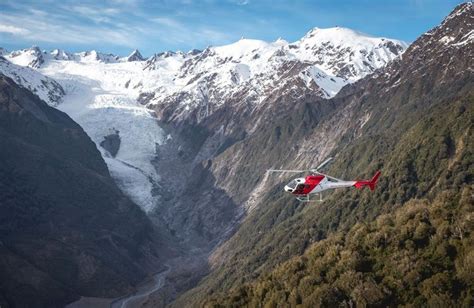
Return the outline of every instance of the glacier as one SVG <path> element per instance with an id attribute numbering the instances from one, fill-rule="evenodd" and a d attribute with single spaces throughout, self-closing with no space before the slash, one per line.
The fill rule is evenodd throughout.
<path id="1" fill-rule="evenodd" d="M 310 91 L 316 91 L 324 98 L 330 98 L 336 95 L 342 87 L 371 73 L 402 54 L 408 45 L 403 42 L 385 38 L 375 38 L 349 29 L 337 27 L 326 29 L 314 28 L 298 41 L 290 43 L 282 39 L 271 42 L 243 38 L 229 45 L 209 47 L 202 51 L 194 50 L 187 53 L 179 52 L 162 52 L 145 59 L 136 49 L 126 58 L 91 50 L 72 54 L 58 48 L 50 52 L 42 51 L 37 46 L 12 52 L 2 51 L 0 58 L 0 72 L 12 78 L 19 84 L 33 91 L 49 104 L 65 112 L 81 125 L 97 146 L 107 164 L 111 174 L 121 189 L 146 212 L 152 211 L 159 201 L 160 176 L 152 162 L 156 157 L 156 149 L 170 140 L 158 120 L 172 121 L 186 119 L 194 114 L 198 123 L 226 104 L 246 104 L 258 107 L 279 88 L 299 80 Z M 104 137 L 117 131 L 120 138 L 120 147 L 115 157 L 99 145 Z M 165 120 L 160 111 L 169 115 Z"/>

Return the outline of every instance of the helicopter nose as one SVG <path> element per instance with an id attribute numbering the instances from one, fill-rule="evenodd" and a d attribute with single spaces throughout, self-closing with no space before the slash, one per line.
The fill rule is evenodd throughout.
<path id="1" fill-rule="evenodd" d="M 290 193 L 293 192 L 293 189 L 289 188 L 291 187 L 285 186 L 284 189 L 285 191 Z"/>

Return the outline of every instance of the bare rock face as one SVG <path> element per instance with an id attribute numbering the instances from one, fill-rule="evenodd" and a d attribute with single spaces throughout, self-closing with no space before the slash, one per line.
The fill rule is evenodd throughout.
<path id="1" fill-rule="evenodd" d="M 113 157 L 115 157 L 118 151 L 119 151 L 121 139 L 120 138 L 119 131 L 115 130 L 114 133 L 104 136 L 104 140 L 99 145 L 109 152 L 112 156 Z"/>

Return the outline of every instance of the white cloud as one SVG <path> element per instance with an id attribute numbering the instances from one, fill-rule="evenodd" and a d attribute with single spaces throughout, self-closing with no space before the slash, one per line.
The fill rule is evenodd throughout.
<path id="1" fill-rule="evenodd" d="M 141 0 L 110 0 L 91 4 L 64 2 L 53 7 L 48 8 L 20 5 L 16 1 L 11 11 L 0 11 L 0 32 L 6 32 L 11 34 L 15 43 L 22 42 L 39 45 L 43 43 L 51 43 L 55 45 L 70 44 L 82 45 L 89 49 L 97 48 L 96 45 L 110 45 L 131 48 L 154 48 L 151 44 L 155 44 L 157 53 L 164 46 L 173 49 L 177 46 L 191 48 L 198 48 L 208 45 L 218 45 L 228 43 L 242 34 L 233 32 L 241 31 L 245 25 L 234 27 L 230 30 L 217 26 L 201 22 L 200 13 L 192 10 L 179 10 L 166 14 L 154 15 L 142 7 L 133 8 L 111 3 L 113 1 L 124 2 L 128 5 L 138 5 Z M 195 15 L 182 15 L 182 11 Z M 243 2 L 247 0 L 237 0 Z"/>
<path id="2" fill-rule="evenodd" d="M 181 23 L 174 19 L 167 17 L 155 17 L 151 19 L 150 20 L 163 26 L 165 26 L 177 29 L 183 29 L 183 25 Z"/>
<path id="3" fill-rule="evenodd" d="M 87 6 L 83 5 L 63 5 L 59 7 L 65 11 L 72 13 L 77 16 L 91 20 L 97 23 L 113 23 L 113 17 L 121 13 L 119 9 L 115 8 L 105 7 Z"/>
<path id="4" fill-rule="evenodd" d="M 17 35 L 24 35 L 29 33 L 30 32 L 26 29 L 20 27 L 4 24 L 0 24 L 0 32 L 5 33 L 7 33 Z"/>
<path id="5" fill-rule="evenodd" d="M 73 43 L 85 45 L 86 44 L 109 43 L 119 46 L 136 47 L 137 42 L 135 38 L 133 29 L 99 27 L 92 25 L 75 24 L 62 21 L 63 20 L 55 20 L 50 16 L 44 16 L 44 18 L 32 18 L 28 15 L 14 14 L 6 14 L 0 13 L 0 20 L 8 22 L 8 25 L 4 24 L 0 24 L 0 32 L 6 32 L 11 33 L 15 37 L 32 41 L 36 44 L 43 42 L 56 43 Z"/>
<path id="6" fill-rule="evenodd" d="M 114 4 L 123 5 L 127 5 L 131 6 L 136 5 L 139 3 L 139 0 L 109 0 L 110 3 Z"/>
<path id="7" fill-rule="evenodd" d="M 229 35 L 226 33 L 212 29 L 208 28 L 202 28 L 204 29 L 200 29 L 198 32 L 199 35 L 204 37 L 209 41 L 220 42 L 225 41 L 230 39 Z"/>

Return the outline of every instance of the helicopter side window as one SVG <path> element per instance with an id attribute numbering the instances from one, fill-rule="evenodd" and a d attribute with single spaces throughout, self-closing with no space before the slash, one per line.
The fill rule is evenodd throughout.
<path id="1" fill-rule="evenodd" d="M 291 181 L 288 185 L 289 188 L 294 189 L 295 189 L 297 185 L 297 181 L 296 180 L 292 180 L 294 181 Z"/>

